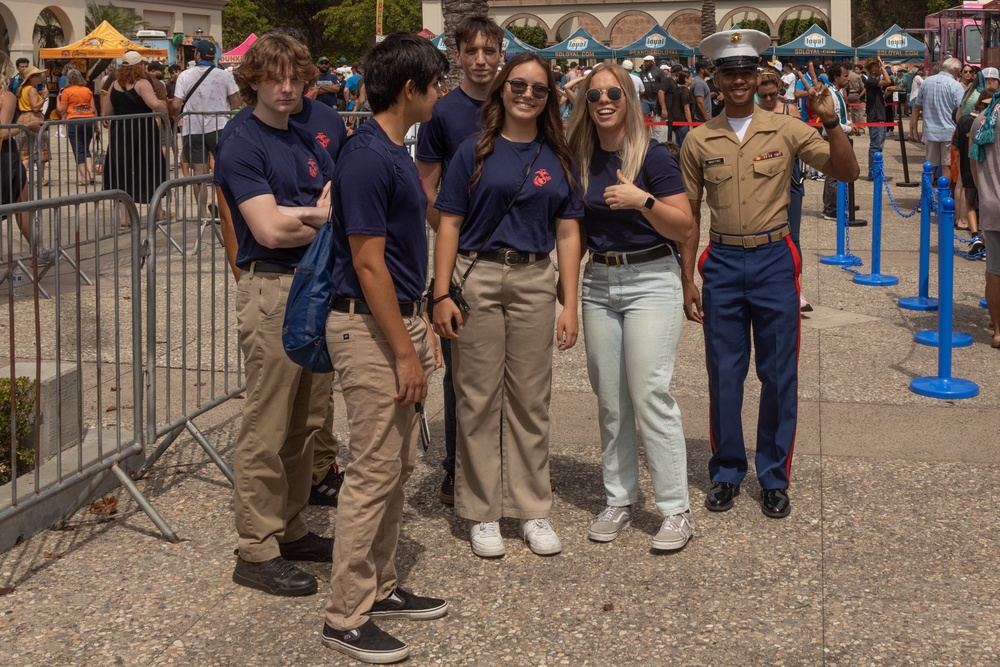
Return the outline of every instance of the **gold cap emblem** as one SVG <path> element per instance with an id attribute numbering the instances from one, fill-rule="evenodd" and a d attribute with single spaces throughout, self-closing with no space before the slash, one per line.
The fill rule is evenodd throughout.
<path id="1" fill-rule="evenodd" d="M 741 33 L 737 32 L 731 36 L 731 43 L 737 43 L 741 41 L 742 37 Z"/>

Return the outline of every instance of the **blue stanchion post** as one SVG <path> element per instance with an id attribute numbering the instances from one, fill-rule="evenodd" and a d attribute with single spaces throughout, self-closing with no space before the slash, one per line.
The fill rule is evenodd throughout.
<path id="1" fill-rule="evenodd" d="M 981 308 L 987 309 L 988 307 L 987 301 L 985 297 L 980 300 L 979 304 Z"/>
<path id="2" fill-rule="evenodd" d="M 934 398 L 949 399 L 971 398 L 979 394 L 979 385 L 969 380 L 952 377 L 953 276 L 953 254 L 947 246 L 952 238 L 954 218 L 954 199 L 944 196 L 939 202 L 940 213 L 939 224 L 939 294 L 938 327 L 941 341 L 938 347 L 938 376 L 919 377 L 911 381 L 910 388 L 914 393 Z"/>
<path id="3" fill-rule="evenodd" d="M 838 182 L 837 188 L 838 192 L 836 255 L 820 257 L 820 263 L 828 265 L 849 266 L 861 265 L 861 260 L 845 249 L 849 210 L 848 187 L 847 183 Z"/>
<path id="4" fill-rule="evenodd" d="M 944 184 L 945 190 L 938 189 L 938 328 L 919 331 L 913 335 L 913 340 L 922 345 L 933 347 L 948 347 L 948 371 L 951 372 L 951 347 L 967 347 L 972 344 L 972 335 L 958 331 L 952 331 L 953 291 L 955 267 L 955 254 L 952 250 L 955 225 L 955 201 L 948 190 L 948 179 L 942 176 L 938 181 L 938 186 Z M 944 312 L 946 298 L 948 302 L 948 313 Z M 945 205 L 950 202 L 950 209 Z"/>
<path id="5" fill-rule="evenodd" d="M 941 213 L 940 204 L 946 198 L 951 197 L 950 182 L 946 177 L 940 176 L 937 181 L 937 194 L 935 211 L 937 218 L 940 224 Z M 952 237 L 949 237 L 948 245 L 953 247 L 953 242 Z"/>
<path id="6" fill-rule="evenodd" d="M 853 276 L 853 282 L 864 285 L 873 286 L 890 286 L 898 284 L 899 278 L 891 275 L 884 275 L 880 273 L 881 253 L 882 198 L 884 185 L 883 154 L 876 151 L 873 164 L 874 178 L 873 210 L 872 219 L 872 273 Z"/>
<path id="7" fill-rule="evenodd" d="M 929 284 L 930 225 L 931 210 L 934 200 L 932 188 L 933 166 L 930 162 L 925 162 L 923 166 L 923 172 L 921 184 L 921 206 L 919 246 L 918 295 L 914 297 L 903 297 L 898 300 L 898 304 L 901 308 L 917 311 L 932 311 L 938 309 L 938 300 L 928 296 Z"/>

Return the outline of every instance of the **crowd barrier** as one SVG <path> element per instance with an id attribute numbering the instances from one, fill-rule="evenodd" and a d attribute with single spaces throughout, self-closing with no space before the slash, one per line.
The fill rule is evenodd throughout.
<path id="1" fill-rule="evenodd" d="M 77 248 L 72 265 L 59 254 L 51 259 L 52 269 L 45 277 L 37 276 L 30 293 L 16 295 L 10 282 L 0 296 L 5 302 L 7 339 L 0 379 L 6 386 L 5 410 L 10 429 L 0 436 L 4 451 L 0 467 L 7 481 L 0 495 L 0 550 L 6 549 L 26 534 L 70 516 L 82 504 L 111 483 L 110 476 L 125 486 L 158 526 L 166 526 L 132 481 L 130 473 L 140 464 L 143 449 L 142 368 L 141 272 L 142 244 L 138 210 L 123 191 L 113 190 L 1 205 L 0 216 L 26 214 L 55 222 L 70 237 L 80 236 L 88 225 L 118 224 L 121 218 L 131 224 L 129 233 L 94 239 L 89 260 Z M 83 280 L 79 266 L 86 266 L 93 278 L 90 284 Z M 51 298 L 42 298 L 42 282 Z"/>

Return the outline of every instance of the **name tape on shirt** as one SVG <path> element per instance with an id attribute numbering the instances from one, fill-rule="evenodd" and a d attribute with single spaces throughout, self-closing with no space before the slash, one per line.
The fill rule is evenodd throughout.
<path id="1" fill-rule="evenodd" d="M 718 158 L 713 158 L 705 160 L 705 166 L 708 166 L 720 164 L 725 164 L 725 157 L 716 157 Z"/>

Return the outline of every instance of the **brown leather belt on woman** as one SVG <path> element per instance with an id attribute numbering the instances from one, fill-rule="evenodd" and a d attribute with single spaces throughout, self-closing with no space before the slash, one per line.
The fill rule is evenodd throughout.
<path id="1" fill-rule="evenodd" d="M 609 266 L 620 266 L 626 264 L 635 264 L 669 256 L 673 254 L 675 250 L 670 246 L 665 244 L 648 249 L 624 253 L 591 253 L 591 259 L 596 263 L 600 263 Z"/>
<path id="2" fill-rule="evenodd" d="M 790 230 L 787 224 L 779 228 L 769 231 L 756 234 L 744 235 L 721 234 L 711 229 L 709 235 L 711 242 L 726 245 L 742 247 L 746 249 L 751 249 L 780 241 L 790 234 Z"/>
<path id="3" fill-rule="evenodd" d="M 509 248 L 503 248 L 503 249 L 479 252 L 478 259 L 482 261 L 486 261 L 508 265 L 530 264 L 539 261 L 548 257 L 548 253 L 538 253 L 524 252 Z M 457 253 L 467 257 L 472 257 L 476 255 L 475 251 L 460 250 Z"/>
<path id="4" fill-rule="evenodd" d="M 333 301 L 332 310 L 337 312 L 346 313 L 352 312 L 352 306 L 354 314 L 371 315 L 372 311 L 366 302 L 358 299 L 344 298 L 338 298 Z M 400 311 L 403 317 L 412 317 L 422 315 L 426 308 L 426 300 L 423 299 L 411 302 L 398 302 Z"/>

